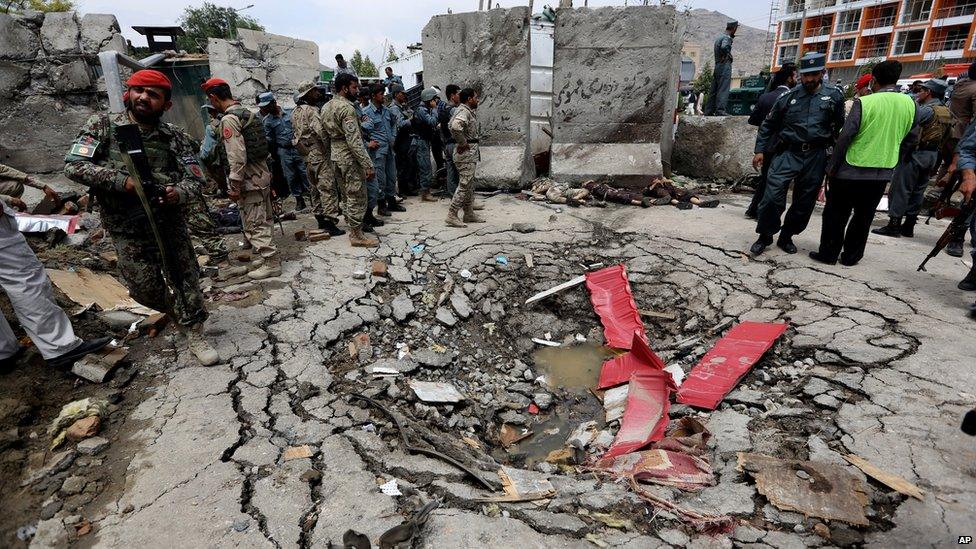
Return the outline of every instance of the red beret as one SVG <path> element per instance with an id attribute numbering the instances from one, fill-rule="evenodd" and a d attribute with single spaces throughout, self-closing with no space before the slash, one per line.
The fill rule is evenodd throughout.
<path id="1" fill-rule="evenodd" d="M 225 80 L 218 78 L 210 78 L 201 85 L 201 89 L 206 92 L 212 88 L 219 85 L 229 85 Z"/>
<path id="2" fill-rule="evenodd" d="M 856 83 L 855 89 L 861 89 L 869 85 L 872 78 L 872 74 L 865 74 L 858 79 Z"/>
<path id="3" fill-rule="evenodd" d="M 126 85 L 129 87 L 137 86 L 142 87 L 155 87 L 170 90 L 172 89 L 171 81 L 163 73 L 156 70 L 147 69 L 137 71 L 127 80 Z"/>

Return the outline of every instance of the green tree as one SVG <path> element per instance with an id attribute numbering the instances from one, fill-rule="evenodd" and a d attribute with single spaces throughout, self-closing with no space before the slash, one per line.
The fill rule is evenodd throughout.
<path id="1" fill-rule="evenodd" d="M 387 55 L 386 61 L 387 63 L 399 60 L 399 56 L 394 49 L 393 45 L 390 45 Z"/>
<path id="2" fill-rule="evenodd" d="M 695 92 L 700 94 L 708 92 L 710 90 L 713 78 L 713 70 L 710 62 L 705 62 L 703 67 L 697 78 L 693 81 L 692 86 Z"/>
<path id="3" fill-rule="evenodd" d="M 2 4 L 1 13 L 17 13 L 28 9 L 43 12 L 59 12 L 72 11 L 75 7 L 73 0 L 3 0 L 0 4 Z"/>
<path id="4" fill-rule="evenodd" d="M 369 56 L 363 56 L 360 50 L 356 49 L 350 61 L 352 67 L 360 77 L 375 77 L 379 75 L 378 69 Z"/>
<path id="5" fill-rule="evenodd" d="M 233 38 L 236 34 L 236 28 L 244 28 L 263 31 L 264 27 L 253 17 L 240 14 L 232 8 L 222 7 L 206 1 L 201 7 L 187 7 L 178 21 L 186 33 L 178 41 L 178 46 L 182 49 L 193 52 L 201 52 L 206 51 L 208 38 Z"/>

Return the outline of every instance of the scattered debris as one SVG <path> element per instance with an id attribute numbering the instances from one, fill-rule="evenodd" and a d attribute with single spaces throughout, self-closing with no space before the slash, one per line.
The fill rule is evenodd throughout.
<path id="1" fill-rule="evenodd" d="M 715 484 L 714 474 L 708 461 L 701 457 L 679 452 L 661 449 L 651 449 L 599 460 L 591 469 L 608 473 L 617 478 L 631 478 L 656 484 L 671 486 L 690 491 L 698 490 Z"/>
<path id="2" fill-rule="evenodd" d="M 676 389 L 670 374 L 659 370 L 642 370 L 631 375 L 626 407 L 618 433 L 612 445 L 603 458 L 608 458 L 632 452 L 644 447 L 651 442 L 663 438 L 669 420 L 668 413 L 670 406 L 670 393 Z"/>
<path id="3" fill-rule="evenodd" d="M 620 419 L 623 415 L 627 400 L 627 395 L 629 391 L 629 383 L 608 389 L 604 393 L 603 398 L 603 402 L 605 413 L 605 422 L 611 422 Z"/>
<path id="4" fill-rule="evenodd" d="M 399 488 L 398 484 L 395 478 L 379 486 L 382 493 L 389 496 L 399 496 L 403 495 Z"/>
<path id="5" fill-rule="evenodd" d="M 317 231 L 309 233 L 308 238 L 308 242 L 317 242 L 331 239 L 331 235 L 329 233 L 322 231 Z"/>
<path id="6" fill-rule="evenodd" d="M 508 259 L 506 256 L 502 255 L 498 255 L 495 259 L 497 264 L 505 266 L 506 265 L 508 265 Z"/>
<path id="7" fill-rule="evenodd" d="M 868 521 L 864 513 L 864 507 L 868 502 L 866 489 L 861 480 L 839 465 L 820 462 L 785 460 L 754 453 L 738 453 L 738 469 L 755 477 L 757 490 L 779 509 L 787 511 L 794 511 L 824 519 L 840 521 L 855 525 L 866 526 Z M 797 475 L 798 470 L 806 473 L 808 478 L 804 479 Z"/>
<path id="8" fill-rule="evenodd" d="M 608 527 L 623 530 L 634 530 L 634 525 L 632 520 L 619 518 L 614 515 L 607 513 L 595 512 L 588 515 L 602 523 Z"/>
<path id="9" fill-rule="evenodd" d="M 697 407 L 714 410 L 725 396 L 787 329 L 786 323 L 762 323 L 746 321 L 734 327 L 708 351 L 691 371 L 678 392 L 677 402 Z"/>
<path id="10" fill-rule="evenodd" d="M 857 455 L 850 454 L 842 456 L 846 460 L 858 468 L 867 475 L 892 489 L 900 493 L 920 500 L 924 500 L 924 491 L 900 476 L 884 471 Z"/>
<path id="11" fill-rule="evenodd" d="M 513 223 L 511 227 L 512 230 L 523 234 L 535 232 L 536 228 L 534 224 L 528 223 Z"/>
<path id="12" fill-rule="evenodd" d="M 534 268 L 534 262 L 533 255 L 528 253 L 524 255 L 524 257 L 525 263 L 528 268 Z"/>
<path id="13" fill-rule="evenodd" d="M 96 415 L 92 415 L 84 418 L 78 419 L 65 430 L 65 438 L 72 442 L 78 442 L 96 435 L 99 431 L 101 424 L 100 418 Z"/>
<path id="14" fill-rule="evenodd" d="M 137 303 L 129 294 L 128 290 L 111 275 L 103 273 L 97 273 L 85 268 L 80 268 L 76 271 L 69 271 L 50 269 L 46 271 L 52 282 L 74 302 L 86 307 L 94 302 L 102 311 L 117 310 L 123 310 L 144 316 L 148 316 L 158 312 Z"/>
<path id="15" fill-rule="evenodd" d="M 457 390 L 455 386 L 449 383 L 437 382 L 430 382 L 414 380 L 409 380 L 410 387 L 421 401 L 436 403 L 456 403 L 464 400 L 464 396 Z"/>
<path id="16" fill-rule="evenodd" d="M 374 260 L 371 264 L 371 272 L 373 276 L 381 276 L 383 277 L 387 276 L 387 266 L 385 262 L 378 260 Z"/>
<path id="17" fill-rule="evenodd" d="M 677 319 L 677 316 L 672 313 L 665 313 L 653 311 L 645 309 L 638 309 L 638 312 L 641 316 L 666 320 L 673 321 Z"/>
<path id="18" fill-rule="evenodd" d="M 582 450 L 586 448 L 596 437 L 598 433 L 597 421 L 589 421 L 581 424 L 574 429 L 566 441 L 566 446 Z"/>
<path id="19" fill-rule="evenodd" d="M 525 303 L 527 305 L 545 298 L 565 290 L 586 282 L 586 275 L 582 275 L 550 289 L 536 294 L 527 299 Z"/>
<path id="20" fill-rule="evenodd" d="M 93 436 L 84 440 L 83 440 L 77 444 L 76 448 L 78 452 L 84 455 L 95 455 L 107 448 L 110 443 L 107 439 L 97 436 Z"/>
<path id="21" fill-rule="evenodd" d="M 313 455 L 311 448 L 307 445 L 303 445 L 301 446 L 295 446 L 286 448 L 282 454 L 282 461 L 285 462 L 297 459 L 311 458 Z"/>
<path id="22" fill-rule="evenodd" d="M 530 340 L 537 344 L 550 347 L 560 347 L 561 343 L 553 341 L 546 339 L 537 338 L 533 338 Z"/>
<path id="23" fill-rule="evenodd" d="M 636 332 L 646 344 L 647 338 L 644 329 L 623 264 L 619 264 L 596 271 L 588 272 L 585 276 L 587 287 L 590 293 L 590 300 L 604 327 L 604 335 L 608 346 L 621 349 L 631 349 Z"/>
<path id="24" fill-rule="evenodd" d="M 117 366 L 118 366 L 128 357 L 128 348 L 124 347 L 117 347 L 110 344 L 100 351 L 96 353 L 92 353 L 75 362 L 71 369 L 72 373 L 92 383 L 103 383 Z"/>
<path id="25" fill-rule="evenodd" d="M 502 502 L 523 502 L 550 498 L 557 493 L 545 474 L 503 466 L 498 472 L 505 495 L 500 497 L 487 498 L 483 501 Z"/>
<path id="26" fill-rule="evenodd" d="M 409 547 L 412 540 L 418 535 L 420 530 L 425 524 L 430 513 L 440 505 L 440 501 L 435 499 L 425 505 L 407 520 L 383 533 L 379 539 L 379 549 L 393 549 L 397 547 Z M 358 549 L 359 546 L 351 545 L 344 545 L 344 547 L 354 547 Z"/>
<path id="27" fill-rule="evenodd" d="M 649 370 L 658 371 L 665 369 L 665 364 L 650 348 L 642 331 L 638 332 L 634 331 L 630 351 L 605 362 L 601 370 L 598 388 L 604 389 L 628 382 L 634 372 Z"/>
<path id="28" fill-rule="evenodd" d="M 524 428 L 520 429 L 509 424 L 503 424 L 499 432 L 499 438 L 502 445 L 506 449 L 519 442 L 528 438 L 534 434 L 531 430 Z"/>
<path id="29" fill-rule="evenodd" d="M 88 418 L 93 416 L 97 417 L 105 414 L 107 410 L 108 404 L 105 400 L 93 400 L 89 398 L 74 401 L 63 406 L 59 414 L 51 424 L 48 429 L 48 433 L 53 436 L 52 448 L 58 447 L 67 436 L 66 430 L 78 420 Z"/>

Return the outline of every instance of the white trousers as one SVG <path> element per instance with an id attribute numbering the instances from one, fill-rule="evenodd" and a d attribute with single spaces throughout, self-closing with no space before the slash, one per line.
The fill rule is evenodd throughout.
<path id="1" fill-rule="evenodd" d="M 42 265 L 27 243 L 23 235 L 18 231 L 16 221 L 11 214 L 0 204 L 0 286 L 7 295 L 22 326 L 45 359 L 56 358 L 80 345 L 82 341 L 75 334 L 69 319 L 62 309 L 56 303 L 49 281 Z M 0 314 L 0 360 L 12 356 L 18 348 L 18 343 L 8 321 Z"/>

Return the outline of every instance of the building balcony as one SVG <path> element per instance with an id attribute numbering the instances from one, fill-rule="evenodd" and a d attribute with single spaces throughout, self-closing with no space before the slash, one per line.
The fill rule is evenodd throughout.
<path id="1" fill-rule="evenodd" d="M 825 36 L 830 36 L 832 27 L 829 25 L 823 25 L 825 26 L 810 27 L 806 29 L 805 36 L 807 38 Z"/>
<path id="2" fill-rule="evenodd" d="M 882 45 L 880 46 L 873 46 L 862 50 L 858 55 L 858 59 L 873 59 L 888 56 L 890 49 L 890 45 Z"/>
<path id="3" fill-rule="evenodd" d="M 947 38 L 934 40 L 930 45 L 928 49 L 929 52 L 946 52 L 963 50 L 965 47 L 967 39 L 966 37 L 957 37 L 955 38 Z"/>
<path id="4" fill-rule="evenodd" d="M 831 53 L 829 60 L 833 62 L 849 61 L 854 58 L 854 49 L 846 50 L 835 51 Z"/>
<path id="5" fill-rule="evenodd" d="M 879 28 L 889 28 L 893 26 L 895 21 L 895 15 L 891 15 L 889 16 L 885 16 L 864 20 L 863 27 L 865 30 Z"/>
<path id="6" fill-rule="evenodd" d="M 971 16 L 976 13 L 976 2 L 966 2 L 968 3 L 959 4 L 952 6 L 947 6 L 939 9 L 935 15 L 935 19 L 946 19 L 958 17 Z"/>

